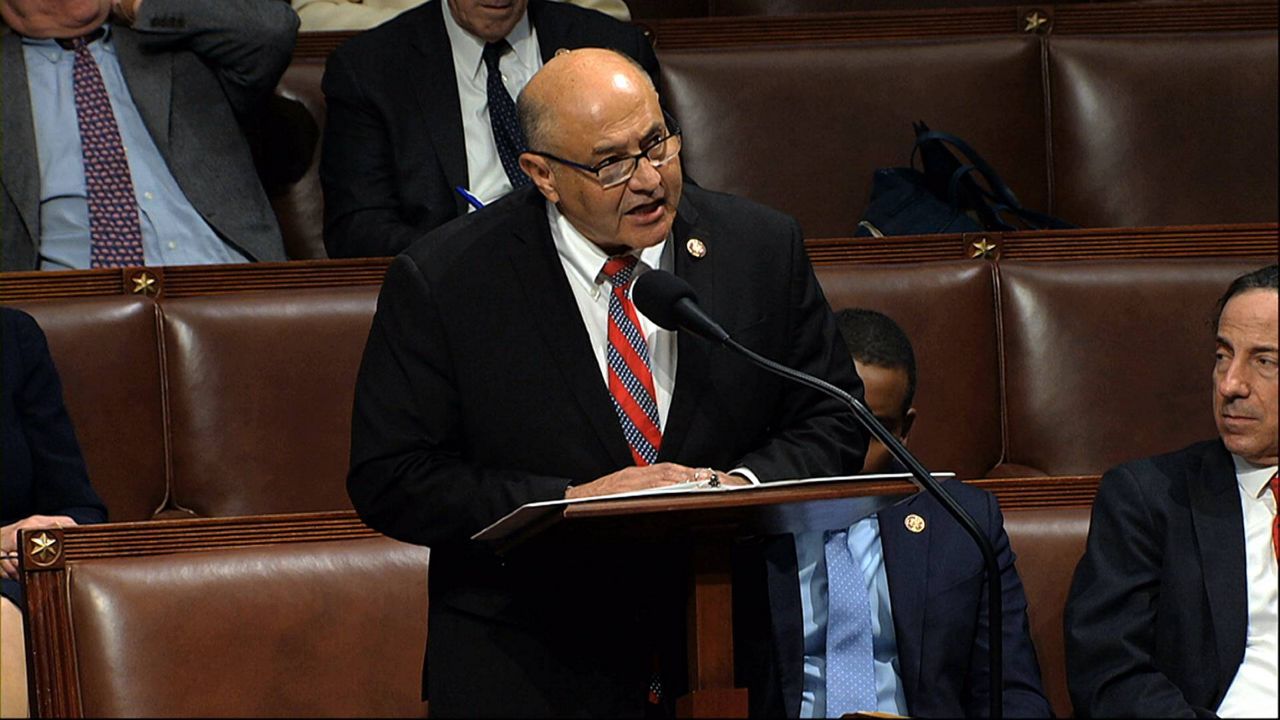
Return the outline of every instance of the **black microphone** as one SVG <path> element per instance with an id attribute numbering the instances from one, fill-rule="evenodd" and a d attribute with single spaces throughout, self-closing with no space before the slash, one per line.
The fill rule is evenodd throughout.
<path id="1" fill-rule="evenodd" d="M 843 390 L 821 379 L 787 367 L 760 355 L 740 344 L 702 310 L 692 287 L 684 280 L 666 271 L 651 270 L 640 275 L 633 281 L 632 298 L 636 308 L 654 323 L 667 330 L 682 330 L 725 346 L 766 370 L 834 397 L 848 405 L 860 423 L 888 449 L 891 455 L 908 468 L 917 485 L 935 498 L 972 538 L 983 556 L 986 569 L 988 594 L 988 617 L 990 718 L 998 720 L 1002 717 L 1003 665 L 1002 625 L 1003 613 L 999 568 L 993 545 L 974 520 L 928 471 L 874 415 L 863 403 Z"/>
<path id="2" fill-rule="evenodd" d="M 651 270 L 638 276 L 633 284 L 632 299 L 637 308 L 656 324 L 667 330 L 682 329 L 709 340 L 724 343 L 732 338 L 699 307 L 696 294 L 686 281 L 668 272 L 657 270 Z"/>

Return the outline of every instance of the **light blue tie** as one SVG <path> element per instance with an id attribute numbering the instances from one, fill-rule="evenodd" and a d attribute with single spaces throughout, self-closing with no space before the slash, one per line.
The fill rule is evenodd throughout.
<path id="1" fill-rule="evenodd" d="M 854 711 L 875 711 L 877 707 L 871 616 L 866 582 L 859 566 L 848 547 L 848 531 L 830 532 L 825 542 L 825 554 L 828 584 L 828 610 L 826 660 L 826 717 L 838 717 Z"/>

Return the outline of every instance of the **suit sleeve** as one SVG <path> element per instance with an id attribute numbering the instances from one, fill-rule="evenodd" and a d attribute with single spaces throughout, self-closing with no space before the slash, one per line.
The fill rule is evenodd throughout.
<path id="1" fill-rule="evenodd" d="M 442 213 L 426 212 L 418 223 L 406 221 L 402 215 L 401 184 L 396 174 L 395 148 L 389 127 L 365 93 L 359 74 L 342 52 L 334 52 L 328 59 L 322 82 L 326 103 L 326 122 L 321 153 L 320 175 L 325 201 L 324 242 L 331 258 L 396 255 L 438 224 Z"/>
<path id="2" fill-rule="evenodd" d="M 154 50 L 188 49 L 215 71 L 234 112 L 242 123 L 257 110 L 262 100 L 276 85 L 290 61 L 300 20 L 288 3 L 279 0 L 144 0 L 132 27 L 144 37 L 143 47 Z"/>
<path id="3" fill-rule="evenodd" d="M 797 384 L 785 387 L 773 413 L 773 431 L 762 445 L 742 458 L 736 466 L 748 468 L 762 481 L 856 473 L 861 469 L 868 443 L 868 436 L 843 402 Z M 789 367 L 825 380 L 859 399 L 863 398 L 863 387 L 837 328 L 835 320 L 806 255 L 799 226 L 790 218 L 787 299 L 787 342 L 780 362 Z"/>
<path id="4" fill-rule="evenodd" d="M 32 514 L 67 515 L 80 524 L 105 522 L 108 516 L 105 506 L 91 486 L 71 420 L 63 401 L 61 384 L 43 333 L 34 320 L 24 314 L 14 313 L 23 367 L 26 371 L 16 396 L 21 427 L 31 456 L 34 508 Z"/>
<path id="5" fill-rule="evenodd" d="M 386 277 L 358 375 L 355 392 L 348 491 L 355 508 L 369 526 L 399 540 L 429 546 L 460 542 L 523 504 L 562 498 L 570 480 L 482 466 L 463 458 L 459 401 L 453 378 L 453 362 L 428 283 L 410 258 L 401 255 L 393 262 Z"/>
<path id="6" fill-rule="evenodd" d="M 1208 709 L 1191 707 L 1178 687 L 1154 664 L 1156 613 L 1163 557 L 1159 534 L 1140 484 L 1127 468 L 1117 468 L 1104 475 L 1094 502 L 1085 553 L 1076 569 L 1064 613 L 1064 634 L 1069 691 L 1077 716 L 1113 716 L 1186 717 L 1213 715 Z"/>
<path id="7" fill-rule="evenodd" d="M 1052 718 L 1052 711 L 1043 689 L 1040 668 L 1030 633 L 1026 596 L 1015 566 L 1015 560 L 1003 522 L 1003 517 L 995 497 L 986 494 L 986 516 L 983 520 L 995 552 L 1000 572 L 1002 600 L 1003 705 L 1004 713 L 1007 717 Z M 984 581 L 975 624 L 974 644 L 971 652 L 968 705 L 965 713 L 971 717 L 988 716 L 990 707 L 989 638 L 989 595 L 987 585 Z"/>

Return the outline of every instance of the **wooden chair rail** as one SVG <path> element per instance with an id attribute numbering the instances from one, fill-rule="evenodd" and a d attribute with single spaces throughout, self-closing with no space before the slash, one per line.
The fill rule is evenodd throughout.
<path id="1" fill-rule="evenodd" d="M 869 40 L 1005 34 L 1068 34 L 1245 31 L 1277 28 L 1277 4 L 1272 0 L 1176 1 L 1166 2 L 1127 2 L 1044 4 L 1039 5 L 858 11 L 777 16 L 727 16 L 639 20 L 659 49 L 689 49 L 752 45 L 776 45 Z M 355 31 L 301 33 L 294 51 L 295 59 L 323 59 Z"/>
<path id="2" fill-rule="evenodd" d="M 966 483 L 989 491 L 997 497 L 1003 511 L 1055 508 L 1091 507 L 1101 477 L 1096 475 L 1079 476 L 1056 476 L 1017 478 L 995 478 L 967 480 Z"/>
<path id="3" fill-rule="evenodd" d="M 1234 257 L 1275 257 L 1280 251 L 1280 223 L 1258 223 L 1237 225 L 1035 231 L 865 238 L 807 239 L 806 246 L 814 265 L 857 263 L 886 263 L 899 264 L 958 259 L 1044 261 Z M 351 260 L 314 260 L 273 263 L 46 272 L 37 271 L 0 273 L 0 303 L 133 294 L 150 297 L 178 297 L 288 289 L 379 286 L 390 258 L 370 258 Z"/>
<path id="4" fill-rule="evenodd" d="M 366 526 L 352 510 L 207 518 L 183 518 L 77 526 L 55 530 L 25 531 L 23 546 L 23 572 L 28 579 L 35 574 L 63 569 L 66 563 L 85 559 L 147 556 L 171 553 L 229 549 L 287 543 L 310 542 L 379 536 L 378 532 Z M 981 479 L 964 481 L 994 493 L 1005 509 L 1026 509 L 1064 507 L 1090 507 L 1100 477 L 1087 475 Z M 42 534 L 54 542 L 34 542 Z"/>
<path id="5" fill-rule="evenodd" d="M 1276 222 L 1217 226 L 1189 226 L 1031 231 L 861 238 L 808 239 L 805 244 L 811 260 L 817 265 L 849 263 L 909 263 L 942 260 L 972 259 L 1042 261 L 1248 257 L 1275 256 L 1280 248 L 1280 226 Z"/>

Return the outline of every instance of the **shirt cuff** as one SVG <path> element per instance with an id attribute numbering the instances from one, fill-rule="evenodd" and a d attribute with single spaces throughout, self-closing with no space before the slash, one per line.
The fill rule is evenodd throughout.
<path id="1" fill-rule="evenodd" d="M 739 467 L 729 471 L 729 474 L 738 475 L 747 479 L 751 482 L 752 485 L 760 485 L 761 483 L 754 473 L 749 468 L 743 467 Z"/>

